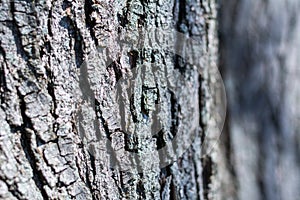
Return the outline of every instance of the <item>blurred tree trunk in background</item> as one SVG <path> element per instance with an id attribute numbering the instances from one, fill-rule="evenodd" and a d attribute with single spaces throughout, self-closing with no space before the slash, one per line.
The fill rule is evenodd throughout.
<path id="1" fill-rule="evenodd" d="M 0 0 L 0 89 L 1 93 L 0 120 L 0 199 L 189 199 L 217 199 L 220 183 L 216 171 L 217 155 L 212 153 L 204 156 L 206 149 L 199 149 L 204 140 L 209 143 L 216 139 L 206 137 L 206 124 L 209 119 L 209 106 L 214 106 L 206 93 L 211 78 L 204 72 L 217 62 L 216 6 L 214 0 L 158 0 L 116 0 L 112 1 L 94 0 L 77 1 L 59 0 Z M 125 29 L 132 32 L 129 38 L 138 33 L 138 28 L 144 30 L 152 26 L 156 27 L 173 26 L 185 35 L 200 38 L 201 45 L 197 48 L 192 46 L 185 51 L 185 55 L 190 55 L 202 65 L 203 74 L 199 74 L 197 69 L 182 62 L 180 58 L 171 56 L 161 47 L 154 49 L 150 44 L 143 49 L 135 49 L 129 52 L 121 47 L 115 40 L 119 32 Z M 157 148 L 175 135 L 177 130 L 189 130 L 191 122 L 198 117 L 195 142 L 178 161 L 160 169 Z M 158 67 L 158 75 L 150 73 L 138 74 L 133 99 L 122 92 L 121 105 L 116 102 L 116 83 L 121 77 L 131 73 L 133 69 L 152 60 Z M 110 157 L 109 148 L 119 149 L 115 153 L 118 158 L 126 160 L 125 148 L 138 152 L 141 157 L 140 162 L 150 169 L 141 172 L 134 169 L 122 171 L 110 167 Z M 157 101 L 159 97 L 162 111 L 159 115 L 165 129 L 153 138 L 147 130 L 151 127 L 151 113 L 144 104 Z M 276 121 L 275 125 L 285 130 L 280 139 L 287 141 L 280 143 L 281 158 L 290 148 L 283 144 L 293 139 L 292 131 L 289 126 L 282 127 L 281 121 L 289 114 L 279 107 L 281 113 L 271 113 Z M 273 99 L 269 99 L 270 105 L 293 93 L 282 94 L 277 78 L 285 78 L 286 68 L 282 69 L 272 77 L 275 92 L 281 92 Z M 107 67 L 101 58 L 94 69 L 90 64 L 82 65 L 92 53 L 98 53 L 117 60 Z M 265 134 L 260 141 L 266 143 L 266 148 L 260 151 L 266 153 L 270 145 L 274 145 L 277 127 L 265 126 Z M 261 183 L 274 172 L 276 152 L 272 152 L 268 162 L 263 167 L 265 176 Z M 123 109 L 125 124 L 134 130 L 134 137 L 126 135 L 118 119 L 122 117 L 119 108 Z M 178 86 L 178 90 L 170 92 L 165 86 L 168 81 Z M 112 142 L 98 141 L 98 134 L 104 135 Z M 183 79 L 176 80 L 174 70 L 179 71 Z M 273 46 L 273 40 L 277 41 L 279 36 L 273 35 L 268 39 Z M 190 138 L 184 138 L 178 145 L 188 144 Z M 105 53 L 97 51 L 97 47 L 108 47 Z M 141 79 L 147 80 L 149 85 L 142 85 Z M 155 78 L 160 80 L 156 85 L 151 82 Z M 277 60 L 272 57 L 271 61 L 286 62 L 281 59 Z M 295 38 L 295 32 L 285 30 Z M 130 107 L 126 107 L 125 102 L 131 102 Z M 81 123 L 77 123 L 78 112 Z M 270 72 L 262 75 L 271 76 Z M 248 176 L 255 172 L 249 171 Z M 280 53 L 281 58 L 287 58 Z M 196 109 L 191 108 L 196 103 Z M 286 175 L 283 179 L 289 181 Z M 284 105 L 289 106 L 287 100 Z"/>
<path id="2" fill-rule="evenodd" d="M 300 98 L 300 70 L 299 66 L 300 60 L 300 17 L 299 12 L 300 4 L 298 0 L 281 1 L 277 0 L 269 1 L 230 0 L 221 2 L 220 26 L 221 62 L 228 99 L 228 116 L 225 130 L 223 136 L 223 158 L 227 158 L 226 170 L 222 169 L 226 175 L 223 180 L 223 199 L 234 199 L 251 200 L 255 199 L 274 200 L 291 200 L 300 199 L 300 128 L 300 110 L 299 106 Z"/>

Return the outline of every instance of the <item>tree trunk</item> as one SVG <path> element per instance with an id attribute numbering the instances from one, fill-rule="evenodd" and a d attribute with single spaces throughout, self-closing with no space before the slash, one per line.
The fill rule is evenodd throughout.
<path id="1" fill-rule="evenodd" d="M 74 1 L 62 0 L 15 1 L 2 0 L 0 8 L 0 88 L 1 92 L 0 121 L 0 199 L 201 199 L 218 199 L 219 180 L 216 170 L 217 155 L 210 148 L 217 138 L 208 134 L 209 122 L 213 116 L 211 112 L 216 102 L 212 98 L 214 92 L 208 88 L 214 86 L 217 73 L 216 69 L 218 44 L 216 36 L 216 3 L 212 0 L 172 1 L 120 0 L 110 1 L 96 0 Z M 169 37 L 162 35 L 172 29 L 181 32 Z M 158 30 L 155 37 L 150 37 L 154 27 Z M 187 38 L 197 38 L 198 46 Z"/>
<path id="2" fill-rule="evenodd" d="M 227 158 L 227 177 L 223 184 L 223 192 L 224 199 L 239 199 L 290 200 L 299 199 L 300 195 L 300 159 L 299 143 L 300 139 L 299 130 L 299 94 L 299 75 L 300 21 L 299 9 L 300 2 L 291 0 L 283 1 L 266 1 L 230 0 L 222 3 L 220 19 L 221 38 L 220 40 L 222 56 L 221 60 L 228 99 L 228 117 L 226 129 L 223 135 L 224 155 L 219 157 Z"/>

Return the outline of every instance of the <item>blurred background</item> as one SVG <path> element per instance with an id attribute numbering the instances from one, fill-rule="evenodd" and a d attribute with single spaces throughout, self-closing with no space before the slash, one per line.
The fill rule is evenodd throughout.
<path id="1" fill-rule="evenodd" d="M 230 199 L 255 200 L 259 199 L 274 200 L 300 200 L 300 194 L 300 111 L 300 66 L 300 0 L 222 0 L 220 4 L 219 16 L 221 55 L 221 69 L 227 93 L 228 109 L 226 124 L 222 136 L 222 151 L 225 163 L 221 170 L 225 177 L 222 183 L 222 189 L 225 194 L 223 199 Z"/>

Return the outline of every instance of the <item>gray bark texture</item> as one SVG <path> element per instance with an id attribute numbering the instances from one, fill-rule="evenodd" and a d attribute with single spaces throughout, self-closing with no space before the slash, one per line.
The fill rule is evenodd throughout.
<path id="1" fill-rule="evenodd" d="M 207 147 L 217 139 L 206 135 L 207 124 L 211 117 L 210 110 L 215 105 L 207 91 L 208 86 L 214 84 L 207 70 L 217 66 L 218 41 L 216 31 L 216 3 L 212 0 L 105 0 L 86 0 L 82 1 L 54 0 L 0 0 L 0 7 L 0 188 L 0 199 L 218 199 L 221 188 L 216 165 L 218 157 L 215 150 L 208 152 Z M 189 47 L 182 50 L 184 55 L 189 55 L 201 68 L 201 72 L 192 65 L 184 63 L 180 57 L 173 56 L 164 49 L 164 43 L 173 42 L 158 36 L 162 44 L 157 47 L 151 45 L 153 41 L 145 41 L 144 49 L 126 48 L 117 42 L 117 35 L 124 30 L 130 33 L 125 40 L 132 41 L 142 31 L 146 32 L 149 27 L 163 28 L 172 26 L 187 37 L 197 37 L 201 45 L 183 44 Z M 157 152 L 158 147 L 168 144 L 176 134 L 189 130 L 191 126 L 196 126 L 193 143 L 180 158 L 166 166 L 160 168 L 160 156 Z M 131 73 L 141 65 L 150 65 L 154 62 L 157 68 L 156 72 L 136 70 L 136 80 L 131 88 L 134 95 L 128 95 L 122 85 L 116 88 L 119 79 Z M 153 102 L 160 101 L 159 121 L 164 126 L 160 132 L 153 136 L 149 132 L 154 120 Z M 121 169 L 112 166 L 112 159 L 122 164 L 130 161 L 128 152 L 134 152 L 141 167 Z M 189 136 L 183 136 L 177 146 L 183 146 L 191 143 Z M 282 139 L 292 140 L 292 130 L 287 127 Z M 266 170 L 273 169 L 271 156 L 270 164 L 264 166 Z M 273 145 L 273 133 L 269 141 L 266 145 Z M 165 85 L 171 85 L 178 89 L 170 90 Z M 93 64 L 95 54 L 101 54 Z M 274 78 L 283 78 L 279 72 Z M 281 121 L 287 114 L 281 113 Z M 200 149 L 204 140 L 207 145 Z"/>
<path id="2" fill-rule="evenodd" d="M 300 116 L 299 102 L 300 92 L 299 84 L 300 78 L 299 67 L 300 59 L 299 55 L 300 43 L 300 17 L 299 13 L 300 2 L 296 0 L 289 0 L 285 1 L 275 0 L 268 1 L 262 0 L 255 1 L 239 0 L 222 1 L 220 19 L 221 64 L 228 98 L 228 116 L 225 130 L 222 136 L 222 149 L 225 167 L 223 183 L 222 191 L 224 199 L 236 199 L 251 200 L 255 199 L 274 200 L 300 200 L 300 136 L 299 132 Z"/>

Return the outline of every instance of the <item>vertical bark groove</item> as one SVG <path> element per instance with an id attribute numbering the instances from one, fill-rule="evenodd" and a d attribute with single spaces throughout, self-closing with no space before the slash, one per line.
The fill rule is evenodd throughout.
<path id="1" fill-rule="evenodd" d="M 201 157 L 207 153 L 205 149 L 201 149 L 200 137 L 204 140 L 211 140 L 205 134 L 205 122 L 201 116 L 196 132 L 195 144 L 177 161 L 161 168 L 160 163 L 164 156 L 157 152 L 166 146 L 183 131 L 189 130 L 194 117 L 206 115 L 205 88 L 210 81 L 183 57 L 190 54 L 197 65 L 200 61 L 206 70 L 216 62 L 216 49 L 215 1 L 204 0 L 182 1 L 177 0 L 157 1 L 130 0 L 122 1 L 98 1 L 94 0 L 78 1 L 58 0 L 14 1 L 2 0 L 0 4 L 0 86 L 1 96 L 0 119 L 0 179 L 8 189 L 0 193 L 0 198 L 9 199 L 14 197 L 20 199 L 191 199 L 213 199 L 207 194 L 216 194 L 213 180 L 209 180 L 216 175 L 208 169 L 216 163 L 212 157 L 209 163 L 201 163 Z M 144 40 L 145 47 L 127 47 L 117 42 L 118 35 L 125 31 L 129 32 L 125 39 L 131 44 L 143 31 L 146 38 L 152 27 L 161 28 L 175 28 L 187 37 L 196 37 L 202 42 L 200 46 L 195 47 L 187 42 L 187 49 L 180 47 L 184 55 L 178 56 L 171 52 L 164 38 L 158 47 L 151 43 L 159 41 Z M 117 89 L 117 85 L 130 74 L 134 74 L 136 79 L 129 89 L 123 84 Z M 168 154 L 176 154 L 176 147 L 190 142 L 189 136 L 183 134 L 182 140 Z M 113 165 L 133 162 L 137 166 L 127 169 L 119 169 Z M 154 133 L 156 122 L 163 124 L 163 128 Z M 174 47 L 182 42 L 173 37 Z M 200 107 L 194 108 L 190 105 L 198 102 Z M 176 90 L 167 87 L 174 84 Z M 155 108 L 158 104 L 161 110 Z M 133 91 L 133 95 L 127 95 Z M 155 65 L 155 69 L 150 68 Z"/>

